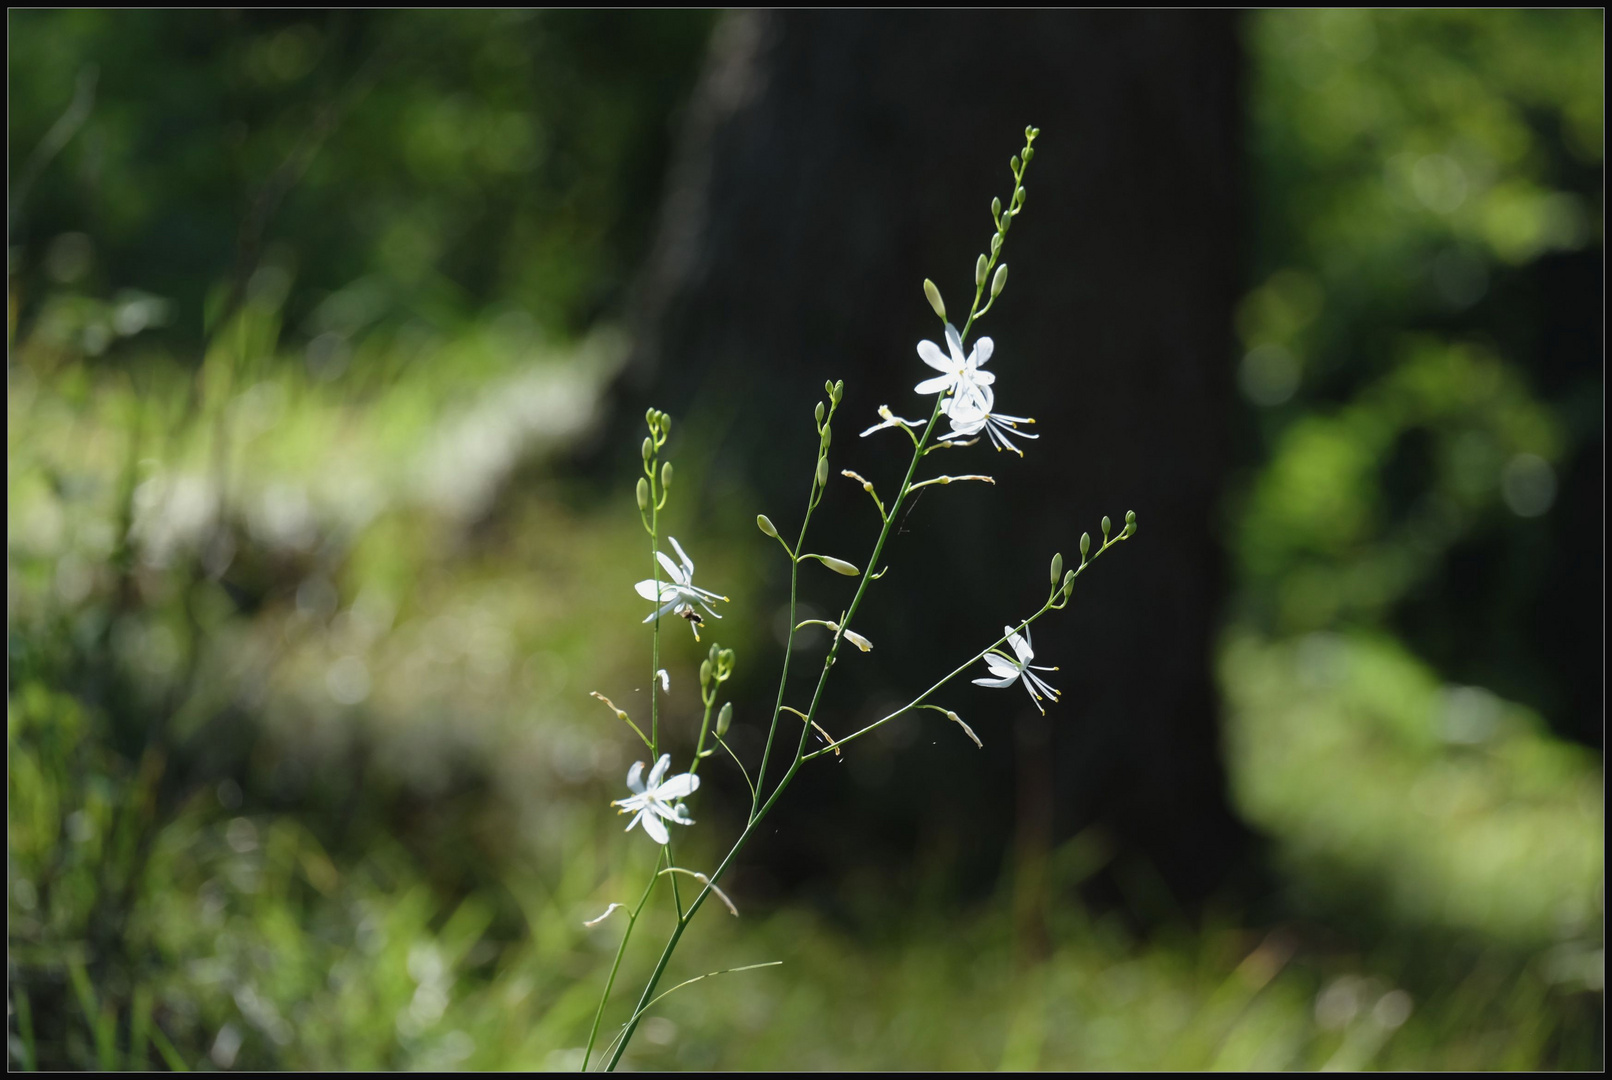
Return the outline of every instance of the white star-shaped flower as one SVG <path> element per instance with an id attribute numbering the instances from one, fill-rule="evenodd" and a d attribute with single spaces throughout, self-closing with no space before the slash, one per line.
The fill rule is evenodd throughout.
<path id="1" fill-rule="evenodd" d="M 673 803 L 693 793 L 699 786 L 699 777 L 691 772 L 664 779 L 670 763 L 670 754 L 663 754 L 650 772 L 647 787 L 643 779 L 644 762 L 635 762 L 627 776 L 627 785 L 635 794 L 610 804 L 621 808 L 619 812 L 635 814 L 627 827 L 627 832 L 641 822 L 645 833 L 658 844 L 666 844 L 670 837 L 661 819 L 683 825 L 693 824 L 685 805 L 678 803 L 674 808 Z"/>
<path id="2" fill-rule="evenodd" d="M 673 611 L 688 619 L 698 641 L 698 624 L 702 620 L 695 608 L 696 603 L 714 618 L 721 618 L 709 605 L 709 601 L 717 600 L 728 601 L 726 597 L 691 585 L 694 565 L 676 539 L 668 537 L 679 558 L 681 567 L 662 552 L 656 552 L 656 557 L 671 579 L 657 582 L 650 578 L 637 583 L 635 589 L 639 595 L 662 605 L 642 621 L 648 623 Z"/>
<path id="3" fill-rule="evenodd" d="M 1044 696 L 1056 702 L 1060 694 L 1037 675 L 1033 671 L 1052 671 L 1058 668 L 1031 665 L 1029 661 L 1034 658 L 1028 627 L 1025 628 L 1022 636 L 1010 627 L 1004 627 L 1004 632 L 1016 656 L 1016 661 L 993 650 L 985 654 L 984 658 L 994 677 L 973 679 L 974 684 L 992 688 L 1005 688 L 1022 678 L 1025 686 L 1040 711 L 1046 714 L 1040 703 Z"/>
<path id="4" fill-rule="evenodd" d="M 1039 435 L 1019 430 L 1017 425 L 1034 423 L 1033 418 L 1008 416 L 994 411 L 994 392 L 988 387 L 978 387 L 978 393 L 967 398 L 952 397 L 943 402 L 941 409 L 951 422 L 951 429 L 938 441 L 950 444 L 975 441 L 982 430 L 998 450 L 1007 449 L 1023 457 L 1023 453 L 1008 438 L 1008 432 L 1019 438 L 1038 439 Z"/>
<path id="5" fill-rule="evenodd" d="M 994 383 L 994 374 L 980 369 L 989 361 L 995 345 L 990 337 L 981 337 L 971 352 L 965 357 L 960 336 L 955 327 L 948 322 L 945 329 L 945 336 L 950 356 L 943 355 L 936 344 L 927 340 L 920 342 L 916 348 L 923 363 L 943 373 L 916 385 L 915 392 L 923 394 L 952 392 L 957 398 L 967 401 L 978 398 L 982 389 Z"/>

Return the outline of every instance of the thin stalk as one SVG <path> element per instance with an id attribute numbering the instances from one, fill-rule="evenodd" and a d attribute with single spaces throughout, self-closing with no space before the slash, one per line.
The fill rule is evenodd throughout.
<path id="1" fill-rule="evenodd" d="M 618 949 L 592 1024 L 587 1042 L 582 1070 L 586 1071 L 596 1039 L 602 1016 L 636 922 L 660 874 L 659 864 L 664 853 L 664 848 L 661 854 L 657 856 L 655 872 L 651 876 L 637 906 L 628 914 L 629 922 Z"/>

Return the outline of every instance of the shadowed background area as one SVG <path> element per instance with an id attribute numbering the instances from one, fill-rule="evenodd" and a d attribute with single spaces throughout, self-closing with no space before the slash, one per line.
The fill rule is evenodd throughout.
<path id="1" fill-rule="evenodd" d="M 928 488 L 901 522 L 857 627 L 875 649 L 842 657 L 820 720 L 843 735 L 902 702 L 1040 603 L 1049 557 L 1134 509 L 1140 533 L 1080 578 L 1070 610 L 1036 624 L 1035 651 L 1065 698 L 1043 717 L 1019 688 L 947 690 L 984 749 L 932 712 L 905 719 L 806 770 L 727 884 L 743 917 L 704 912 L 677 960 L 678 978 L 773 958 L 785 966 L 704 981 L 659 1005 L 625 1059 L 636 1067 L 1135 1068 L 1596 1068 L 1603 1063 L 1601 13 L 250 13 L 13 12 L 8 201 L 8 1053 L 16 1068 L 574 1068 L 622 927 L 581 923 L 640 887 L 653 851 L 608 810 L 638 744 L 589 691 L 646 711 L 650 646 L 633 586 L 650 568 L 630 496 L 645 407 L 671 411 L 677 476 L 666 526 L 699 561 L 698 583 L 734 598 L 697 646 L 677 619 L 662 639 L 672 685 L 661 719 L 678 762 L 694 748 L 698 659 L 713 638 L 738 650 L 733 748 L 755 765 L 787 628 L 787 564 L 753 523 L 762 510 L 792 537 L 805 503 L 822 380 L 846 380 L 831 458 L 893 492 L 908 443 L 892 430 L 857 439 L 880 405 L 923 416 L 915 342 L 941 337 L 919 284 L 933 277 L 956 319 L 1026 123 L 1041 127 L 1002 298 L 977 330 L 994 339 L 999 408 L 1037 419 L 1023 459 L 982 445 L 929 456 L 936 473 L 989 472 L 997 483 Z M 708 869 L 741 826 L 749 791 L 731 763 L 711 759 L 679 860 Z M 867 495 L 835 475 L 808 546 L 863 564 L 879 521 Z M 806 616 L 836 618 L 855 585 L 805 566 Z M 806 693 L 827 638 L 804 634 L 787 703 Z M 637 987 L 649 957 L 630 957 L 620 987 Z"/>

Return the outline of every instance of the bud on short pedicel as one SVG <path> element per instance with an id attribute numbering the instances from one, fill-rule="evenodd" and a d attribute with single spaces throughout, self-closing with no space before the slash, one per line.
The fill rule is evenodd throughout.
<path id="1" fill-rule="evenodd" d="M 1088 555 L 1091 541 L 1089 533 L 1083 533 L 1080 539 L 1079 546 L 1083 560 Z"/>
<path id="2" fill-rule="evenodd" d="M 643 441 L 641 448 L 641 454 L 646 463 L 652 458 L 654 451 L 654 445 L 651 438 L 646 437 Z"/>
<path id="3" fill-rule="evenodd" d="M 663 464 L 661 472 L 661 484 L 663 491 L 670 488 L 673 476 L 673 468 L 672 463 L 668 461 Z"/>
<path id="4" fill-rule="evenodd" d="M 923 284 L 925 294 L 932 308 L 938 316 L 944 320 L 946 316 L 946 309 L 937 286 L 931 280 L 926 278 Z"/>
<path id="5" fill-rule="evenodd" d="M 819 487 L 825 486 L 828 475 L 828 463 L 826 457 L 819 457 L 816 473 L 816 482 Z"/>
<path id="6" fill-rule="evenodd" d="M 723 705 L 719 712 L 716 725 L 716 732 L 718 736 L 725 736 L 731 724 L 733 712 L 732 703 L 728 702 Z"/>
<path id="7" fill-rule="evenodd" d="M 1106 514 L 1101 521 L 1101 527 L 1103 535 L 1105 539 L 1108 537 L 1111 527 L 1111 522 L 1109 517 Z"/>
<path id="8" fill-rule="evenodd" d="M 819 426 L 821 425 L 825 414 L 825 406 L 823 402 L 817 402 L 814 413 L 816 422 Z"/>
<path id="9" fill-rule="evenodd" d="M 1005 286 L 1008 273 L 1008 268 L 1007 264 L 1003 264 L 997 270 L 992 281 L 991 288 L 991 296 L 994 298 L 999 295 Z"/>
<path id="10" fill-rule="evenodd" d="M 1063 558 L 1061 553 L 1055 553 L 1052 560 L 1050 570 L 1050 584 L 1056 586 L 1059 582 L 1063 569 Z"/>
<path id="11" fill-rule="evenodd" d="M 711 660 L 707 659 L 702 661 L 699 669 L 700 683 L 702 689 L 709 684 L 712 672 Z"/>
<path id="12" fill-rule="evenodd" d="M 638 507 L 642 511 L 648 511 L 650 500 L 650 494 L 648 482 L 646 478 L 638 478 L 636 493 Z"/>
<path id="13" fill-rule="evenodd" d="M 766 515 L 762 514 L 758 514 L 756 518 L 756 523 L 759 529 L 766 535 L 770 537 L 777 537 L 778 534 L 774 525 Z"/>
<path id="14" fill-rule="evenodd" d="M 845 576 L 857 576 L 860 572 L 858 568 L 850 563 L 833 557 L 821 556 L 820 560 L 830 569 Z"/>
<path id="15" fill-rule="evenodd" d="M 979 286 L 984 284 L 987 272 L 988 262 L 986 256 L 982 254 L 978 257 L 976 265 L 976 285 Z"/>

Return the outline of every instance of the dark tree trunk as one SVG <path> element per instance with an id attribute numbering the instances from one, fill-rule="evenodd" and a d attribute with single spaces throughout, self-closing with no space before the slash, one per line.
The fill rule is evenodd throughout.
<path id="1" fill-rule="evenodd" d="M 788 536 L 797 527 L 816 441 L 809 416 L 826 377 L 847 382 L 831 460 L 893 490 L 911 448 L 898 432 L 856 439 L 884 402 L 902 416 L 927 416 L 915 343 L 940 336 L 919 284 L 932 276 L 953 308 L 966 310 L 975 259 L 991 235 L 990 198 L 1010 194 L 1008 163 L 1029 123 L 1041 127 L 1025 211 L 1008 238 L 1009 287 L 978 332 L 994 337 L 998 407 L 1039 421 L 1024 460 L 982 446 L 930 456 L 931 472 L 993 472 L 999 483 L 927 490 L 886 554 L 893 571 L 873 587 L 858 625 L 877 649 L 841 660 L 822 719 L 841 735 L 943 673 L 1044 599 L 1051 553 L 1076 561 L 1078 535 L 1136 510 L 1140 534 L 1082 576 L 1071 610 L 1038 623 L 1033 643 L 1065 697 L 1042 722 L 1024 692 L 960 686 L 942 695 L 986 740 L 980 752 L 934 712 L 907 719 L 891 739 L 869 738 L 837 766 L 807 769 L 780 809 L 776 836 L 756 845 L 750 880 L 769 873 L 791 887 L 857 877 L 845 864 L 988 885 L 1015 862 L 1046 864 L 1027 837 L 1063 841 L 1094 824 L 1121 855 L 1110 880 L 1133 901 L 1136 883 L 1154 873 L 1189 903 L 1216 889 L 1247 850 L 1247 834 L 1227 807 L 1210 651 L 1224 583 L 1219 535 L 1231 400 L 1231 314 L 1239 278 L 1240 59 L 1234 15 L 1223 13 L 788 13 L 728 16 L 692 108 L 659 239 L 640 291 L 638 351 L 621 388 L 635 416 L 651 401 L 719 443 L 713 460 L 741 478 Z M 835 480 L 810 549 L 865 561 L 878 519 L 856 485 Z M 828 618 L 849 598 L 848 580 L 805 568 L 806 597 Z M 749 718 L 770 711 L 767 658 L 750 648 Z M 794 698 L 807 696 L 822 646 L 808 653 Z M 749 586 L 779 603 L 783 577 Z"/>

